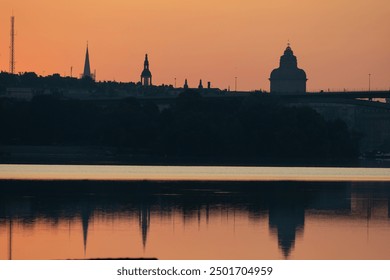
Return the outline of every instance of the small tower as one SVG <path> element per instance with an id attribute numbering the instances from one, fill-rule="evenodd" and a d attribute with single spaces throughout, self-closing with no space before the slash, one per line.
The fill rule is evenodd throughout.
<path id="1" fill-rule="evenodd" d="M 306 85 L 307 79 L 306 74 L 304 70 L 298 68 L 297 63 L 297 59 L 292 50 L 289 43 L 286 49 L 280 59 L 280 66 L 272 71 L 270 77 L 270 92 L 287 93 L 306 93 Z"/>
<path id="2" fill-rule="evenodd" d="M 144 69 L 141 74 L 141 84 L 144 86 L 151 86 L 152 84 L 152 75 L 149 69 L 149 65 L 148 56 L 146 53 L 145 58 L 144 65 Z"/>
<path id="3" fill-rule="evenodd" d="M 200 83 L 199 84 L 198 89 L 203 89 L 202 79 L 200 79 Z"/>
<path id="4" fill-rule="evenodd" d="M 184 89 L 188 89 L 189 88 L 187 79 L 185 79 L 185 82 L 183 87 Z"/>
<path id="5" fill-rule="evenodd" d="M 87 44 L 86 53 L 84 66 L 84 70 L 82 76 L 82 78 L 89 78 L 93 79 L 93 77 L 91 73 L 90 66 L 89 55 L 88 42 Z"/>

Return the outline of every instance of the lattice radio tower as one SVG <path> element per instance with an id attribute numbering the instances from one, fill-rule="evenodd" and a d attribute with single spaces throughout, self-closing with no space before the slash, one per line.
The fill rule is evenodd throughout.
<path id="1" fill-rule="evenodd" d="M 15 70 L 15 30 L 14 28 L 15 18 L 12 14 L 11 18 L 11 22 L 10 39 L 10 66 L 9 64 L 10 69 L 9 70 L 11 74 L 14 74 Z"/>

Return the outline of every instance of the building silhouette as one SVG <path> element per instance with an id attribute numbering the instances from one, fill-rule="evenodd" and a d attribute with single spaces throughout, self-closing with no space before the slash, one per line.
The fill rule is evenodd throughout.
<path id="1" fill-rule="evenodd" d="M 148 56 L 147 54 L 145 55 L 144 68 L 141 74 L 141 84 L 144 86 L 151 86 L 152 84 L 152 75 L 149 69 L 149 65 Z"/>
<path id="2" fill-rule="evenodd" d="M 89 57 L 89 55 L 88 42 L 87 44 L 86 53 L 84 66 L 84 70 L 82 76 L 82 78 L 89 78 L 93 79 L 93 77 L 91 73 Z"/>
<path id="3" fill-rule="evenodd" d="M 199 84 L 198 89 L 203 89 L 203 85 L 202 80 L 201 78 Z"/>
<path id="4" fill-rule="evenodd" d="M 305 71 L 297 67 L 297 59 L 294 55 L 289 43 L 286 49 L 280 59 L 280 66 L 272 71 L 270 77 L 270 91 L 272 92 L 287 93 L 306 92 L 306 82 L 307 80 Z"/>
<path id="5" fill-rule="evenodd" d="M 184 89 L 188 89 L 189 88 L 187 79 L 185 79 L 185 82 L 183 87 Z"/>

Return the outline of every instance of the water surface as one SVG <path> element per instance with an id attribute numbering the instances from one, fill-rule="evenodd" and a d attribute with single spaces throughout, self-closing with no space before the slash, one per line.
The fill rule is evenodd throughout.
<path id="1" fill-rule="evenodd" d="M 389 184 L 371 183 L 271 182 L 232 182 L 228 183 L 212 182 L 157 182 L 13 181 L 2 181 L 0 191 L 0 259 L 74 259 L 119 258 L 200 259 L 390 259 L 390 213 L 389 208 L 390 188 Z"/>
<path id="2" fill-rule="evenodd" d="M 375 169 L 359 169 L 359 180 L 336 180 L 334 176 L 357 176 L 355 169 L 312 169 L 227 167 L 206 169 L 208 167 L 192 168 L 167 167 L 165 174 L 162 167 L 153 168 L 120 166 L 116 167 L 72 166 L 22 166 L 19 175 L 29 180 L 19 180 L 9 175 L 18 176 L 17 167 L 7 165 L 0 168 L 4 180 L 0 180 L 0 259 L 80 259 L 113 258 L 210 259 L 390 259 L 390 182 L 377 180 L 373 177 L 387 178 L 387 170 Z M 175 171 L 176 179 L 165 181 L 136 181 L 140 178 L 118 182 L 118 175 L 128 176 L 157 174 L 158 179 Z M 282 175 L 294 177 L 294 170 L 300 176 L 316 175 L 329 178 L 325 180 L 307 178 L 301 181 L 296 177 L 295 181 L 286 180 Z M 190 173 L 197 178 L 224 178 L 223 180 L 213 180 L 177 181 Z M 102 174 L 112 180 L 76 180 L 92 174 Z M 267 179 L 253 181 L 239 181 L 247 173 Z M 226 178 L 235 178 L 229 182 Z"/>

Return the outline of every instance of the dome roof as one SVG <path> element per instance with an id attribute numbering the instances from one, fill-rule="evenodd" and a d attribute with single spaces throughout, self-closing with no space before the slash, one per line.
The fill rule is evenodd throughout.
<path id="1" fill-rule="evenodd" d="M 151 73 L 149 69 L 144 69 L 142 72 L 141 77 L 151 77 Z"/>
<path id="2" fill-rule="evenodd" d="M 292 50 L 290 46 L 291 45 L 288 45 L 284 52 L 284 53 L 280 58 L 280 63 L 279 68 L 274 69 L 271 73 L 270 78 L 270 80 L 307 80 L 305 71 L 301 69 L 298 68 L 297 63 L 297 59 Z"/>
<path id="3" fill-rule="evenodd" d="M 271 80 L 307 80 L 307 77 L 305 71 L 301 69 L 297 68 L 277 68 L 272 71 L 270 77 Z"/>

